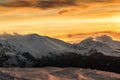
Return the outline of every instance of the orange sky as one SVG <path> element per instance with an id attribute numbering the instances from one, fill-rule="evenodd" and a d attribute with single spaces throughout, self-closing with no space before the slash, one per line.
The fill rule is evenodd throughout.
<path id="1" fill-rule="evenodd" d="M 80 41 L 85 38 L 91 36 L 104 35 L 104 34 L 112 36 L 115 39 L 120 39 L 119 35 L 120 33 L 120 0 L 47 0 L 49 1 L 43 0 L 0 0 L 0 33 L 8 32 L 9 33 L 18 32 L 16 33 L 24 34 L 33 33 L 37 33 L 41 35 L 45 35 L 57 38 L 69 42 L 76 42 Z"/>

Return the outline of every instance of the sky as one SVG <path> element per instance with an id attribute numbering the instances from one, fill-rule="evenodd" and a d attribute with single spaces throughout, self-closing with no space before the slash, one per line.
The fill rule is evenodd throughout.
<path id="1" fill-rule="evenodd" d="M 88 37 L 93 37 L 103 35 L 109 35 L 113 37 L 115 39 L 120 40 L 120 36 L 119 38 L 120 32 L 120 0 L 0 0 L 0 34 L 9 33 L 16 33 L 23 34 L 36 33 L 42 35 L 60 39 L 65 41 L 68 42 L 74 43 L 75 42 L 79 42 L 84 39 Z"/>

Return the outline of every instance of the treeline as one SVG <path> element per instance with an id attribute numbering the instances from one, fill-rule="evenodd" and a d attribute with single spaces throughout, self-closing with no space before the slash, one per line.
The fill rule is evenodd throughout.
<path id="1" fill-rule="evenodd" d="M 99 52 L 93 51 L 89 53 L 92 55 L 87 56 L 83 56 L 83 55 L 76 53 L 69 52 L 58 54 L 56 54 L 50 53 L 49 56 L 42 56 L 41 58 L 37 59 L 33 57 L 30 53 L 25 53 L 21 55 L 17 55 L 13 57 L 5 55 L 6 54 L 2 54 L 0 57 L 0 67 L 20 67 L 24 68 L 25 67 L 30 68 L 30 67 L 34 68 L 47 67 L 71 67 L 88 68 L 100 70 L 113 72 L 120 73 L 120 57 L 106 56 Z M 23 57 L 25 58 L 22 58 Z"/>
<path id="2" fill-rule="evenodd" d="M 89 68 L 94 69 L 107 71 L 120 73 L 120 57 L 104 56 L 102 53 L 98 52 L 96 53 L 95 53 L 89 56 L 81 56 L 80 54 L 74 53 L 68 53 L 57 55 L 50 53 L 50 56 L 44 56 L 40 59 L 36 59 L 35 62 L 34 68 L 35 67 L 49 67 L 47 66 L 51 67 L 49 66 L 56 67 L 76 67 L 85 68 Z"/>

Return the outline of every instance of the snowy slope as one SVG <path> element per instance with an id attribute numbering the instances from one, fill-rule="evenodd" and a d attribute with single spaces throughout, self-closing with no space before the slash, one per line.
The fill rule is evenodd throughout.
<path id="1" fill-rule="evenodd" d="M 112 49 L 117 50 L 120 52 L 120 42 L 118 41 L 113 40 L 112 37 L 105 35 L 101 36 L 96 37 L 96 40 L 101 42 L 107 45 L 112 48 Z"/>
<path id="2" fill-rule="evenodd" d="M 55 54 L 58 54 L 66 52 L 73 52 L 78 53 L 84 55 L 91 55 L 90 52 L 90 51 L 94 51 L 95 50 L 104 54 L 105 55 L 114 56 L 118 56 L 119 58 L 120 54 L 120 42 L 118 41 L 114 41 L 111 37 L 104 35 L 105 36 L 101 36 L 94 38 L 88 38 L 84 40 L 77 44 L 70 44 L 57 39 L 52 38 L 45 36 L 41 36 L 37 34 L 20 35 L 18 34 L 12 35 L 8 35 L 8 34 L 6 35 L 0 35 L 0 53 L 5 53 L 7 55 L 11 55 L 13 56 L 17 54 L 21 54 L 27 52 L 28 52 L 33 56 L 37 58 L 41 58 L 39 57 L 49 55 L 50 51 L 51 52 Z"/>
<path id="3" fill-rule="evenodd" d="M 104 55 L 115 56 L 120 56 L 120 50 L 119 52 L 120 46 L 120 42 L 112 40 L 112 38 L 108 36 L 104 36 L 106 35 L 95 38 L 88 38 L 77 44 L 75 44 L 75 47 L 79 49 L 80 50 L 80 54 L 81 53 L 84 55 L 91 55 L 88 53 L 92 50 L 95 50 L 104 54 Z"/>
<path id="4" fill-rule="evenodd" d="M 70 44 L 64 42 L 56 39 L 50 38 L 45 36 L 41 36 L 36 34 L 31 34 L 27 35 L 23 35 L 25 36 L 21 35 L 16 35 L 9 37 L 7 37 L 4 39 L 1 38 L 0 43 L 4 46 L 10 48 L 9 50 L 11 50 L 13 52 L 21 53 L 25 52 L 29 52 L 31 54 L 35 57 L 40 57 L 44 55 L 48 55 L 49 52 L 59 53 L 62 52 L 66 52 L 71 51 L 70 46 Z"/>
<path id="5" fill-rule="evenodd" d="M 45 36 L 41 36 L 36 34 L 22 35 L 16 34 L 14 35 L 7 35 L 1 36 L 0 34 L 0 66 L 9 67 L 15 66 L 20 67 L 31 67 L 35 65 L 34 61 L 38 59 L 36 58 L 41 58 L 43 56 L 47 56 L 51 53 L 56 54 L 66 53 L 71 52 L 79 54 L 86 56 L 88 56 L 93 55 L 98 53 L 99 56 L 99 53 L 104 54 L 102 55 L 113 56 L 120 57 L 120 42 L 118 41 L 114 41 L 111 37 L 107 36 L 101 36 L 94 38 L 88 38 L 84 40 L 77 44 L 70 44 L 57 39 L 52 38 Z"/>

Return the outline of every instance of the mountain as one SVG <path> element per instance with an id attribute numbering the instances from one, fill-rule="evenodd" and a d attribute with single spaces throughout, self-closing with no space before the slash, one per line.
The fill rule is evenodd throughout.
<path id="1" fill-rule="evenodd" d="M 55 39 L 45 36 L 41 36 L 37 34 L 31 34 L 22 36 L 24 35 L 16 35 L 18 34 L 15 35 L 10 37 L 4 38 L 6 39 L 2 39 L 0 40 L 1 46 L 2 46 L 8 49 L 9 52 L 17 53 L 21 53 L 28 52 L 35 57 L 38 58 L 42 56 L 50 55 L 49 54 L 50 52 L 59 53 L 72 51 L 71 50 L 70 48 L 71 44 L 66 43 L 60 40 Z"/>
<path id="2" fill-rule="evenodd" d="M 90 51 L 95 51 L 103 53 L 105 55 L 111 56 L 115 56 L 120 57 L 120 42 L 119 41 L 115 41 L 109 36 L 104 35 L 102 36 L 101 36 L 94 38 L 91 37 L 84 40 L 79 43 L 75 44 L 74 45 L 75 49 L 76 48 L 80 50 L 78 51 L 84 55 L 92 55 L 90 53 L 92 52 Z"/>
<path id="3" fill-rule="evenodd" d="M 40 64 L 39 66 L 46 65 L 48 65 L 49 63 L 46 63 L 50 61 L 50 65 L 52 64 L 55 65 L 55 60 L 59 63 L 57 65 L 61 64 L 64 62 L 65 64 L 69 64 L 69 60 L 73 61 L 74 64 L 74 60 L 76 60 L 75 62 L 81 58 L 81 61 L 86 62 L 86 63 L 78 63 L 86 65 L 90 61 L 97 60 L 96 58 L 96 56 L 101 64 L 102 59 L 103 60 L 107 60 L 103 58 L 112 59 L 113 64 L 116 60 L 117 60 L 119 64 L 120 51 L 120 42 L 118 41 L 113 40 L 110 36 L 107 36 L 105 35 L 94 38 L 91 37 L 84 40 L 79 43 L 75 44 L 70 44 L 60 40 L 48 37 L 49 36 L 43 36 L 36 34 L 20 35 L 15 33 L 14 35 L 4 34 L 5 35 L 0 35 L 0 67 L 27 67 L 38 66 L 37 64 Z M 110 62 L 111 61 L 107 61 L 106 63 Z M 119 57 L 117 58 L 115 60 L 115 57 Z M 70 65 L 72 66 L 71 63 Z M 55 59 L 53 59 L 54 57 Z M 89 61 L 87 61 L 88 59 Z M 61 63 L 60 61 L 62 61 Z M 39 63 L 41 62 L 41 64 Z M 61 55 L 62 54 L 64 55 Z M 109 57 L 110 56 L 112 57 Z M 74 59 L 75 58 L 77 59 Z M 91 59 L 92 58 L 94 59 Z"/>
<path id="4" fill-rule="evenodd" d="M 4 53 L 12 53 L 11 55 L 21 54 L 26 53 L 30 53 L 33 57 L 38 58 L 40 58 L 42 56 L 47 56 L 51 53 L 58 54 L 68 52 L 73 52 L 84 55 L 92 55 L 90 54 L 95 52 L 94 51 L 100 52 L 104 54 L 104 55 L 115 56 L 119 56 L 120 58 L 120 42 L 118 41 L 113 40 L 110 36 L 105 35 L 96 37 L 97 38 L 93 38 L 91 37 L 84 40 L 79 43 L 75 44 L 70 44 L 60 40 L 48 37 L 49 36 L 43 36 L 36 34 L 21 35 L 17 34 L 11 35 L 6 34 L 6 35 L 3 36 L 2 34 L 0 37 L 0 51 Z"/>
<path id="5" fill-rule="evenodd" d="M 119 51 L 120 53 L 120 41 L 116 41 L 112 39 L 112 37 L 106 35 L 102 35 L 104 36 L 96 37 L 96 40 L 101 42 L 107 45 L 113 49 Z"/>
<path id="6" fill-rule="evenodd" d="M 30 67 L 34 65 L 34 60 L 42 57 L 43 56 L 48 56 L 52 53 L 54 54 L 58 54 L 67 52 L 71 52 L 73 51 L 71 47 L 71 44 L 64 42 L 63 41 L 52 38 L 45 36 L 41 36 L 37 34 L 33 34 L 23 35 L 16 34 L 12 35 L 7 34 L 3 35 L 0 35 L 0 66 L 7 67 L 25 67 L 29 66 Z"/>

